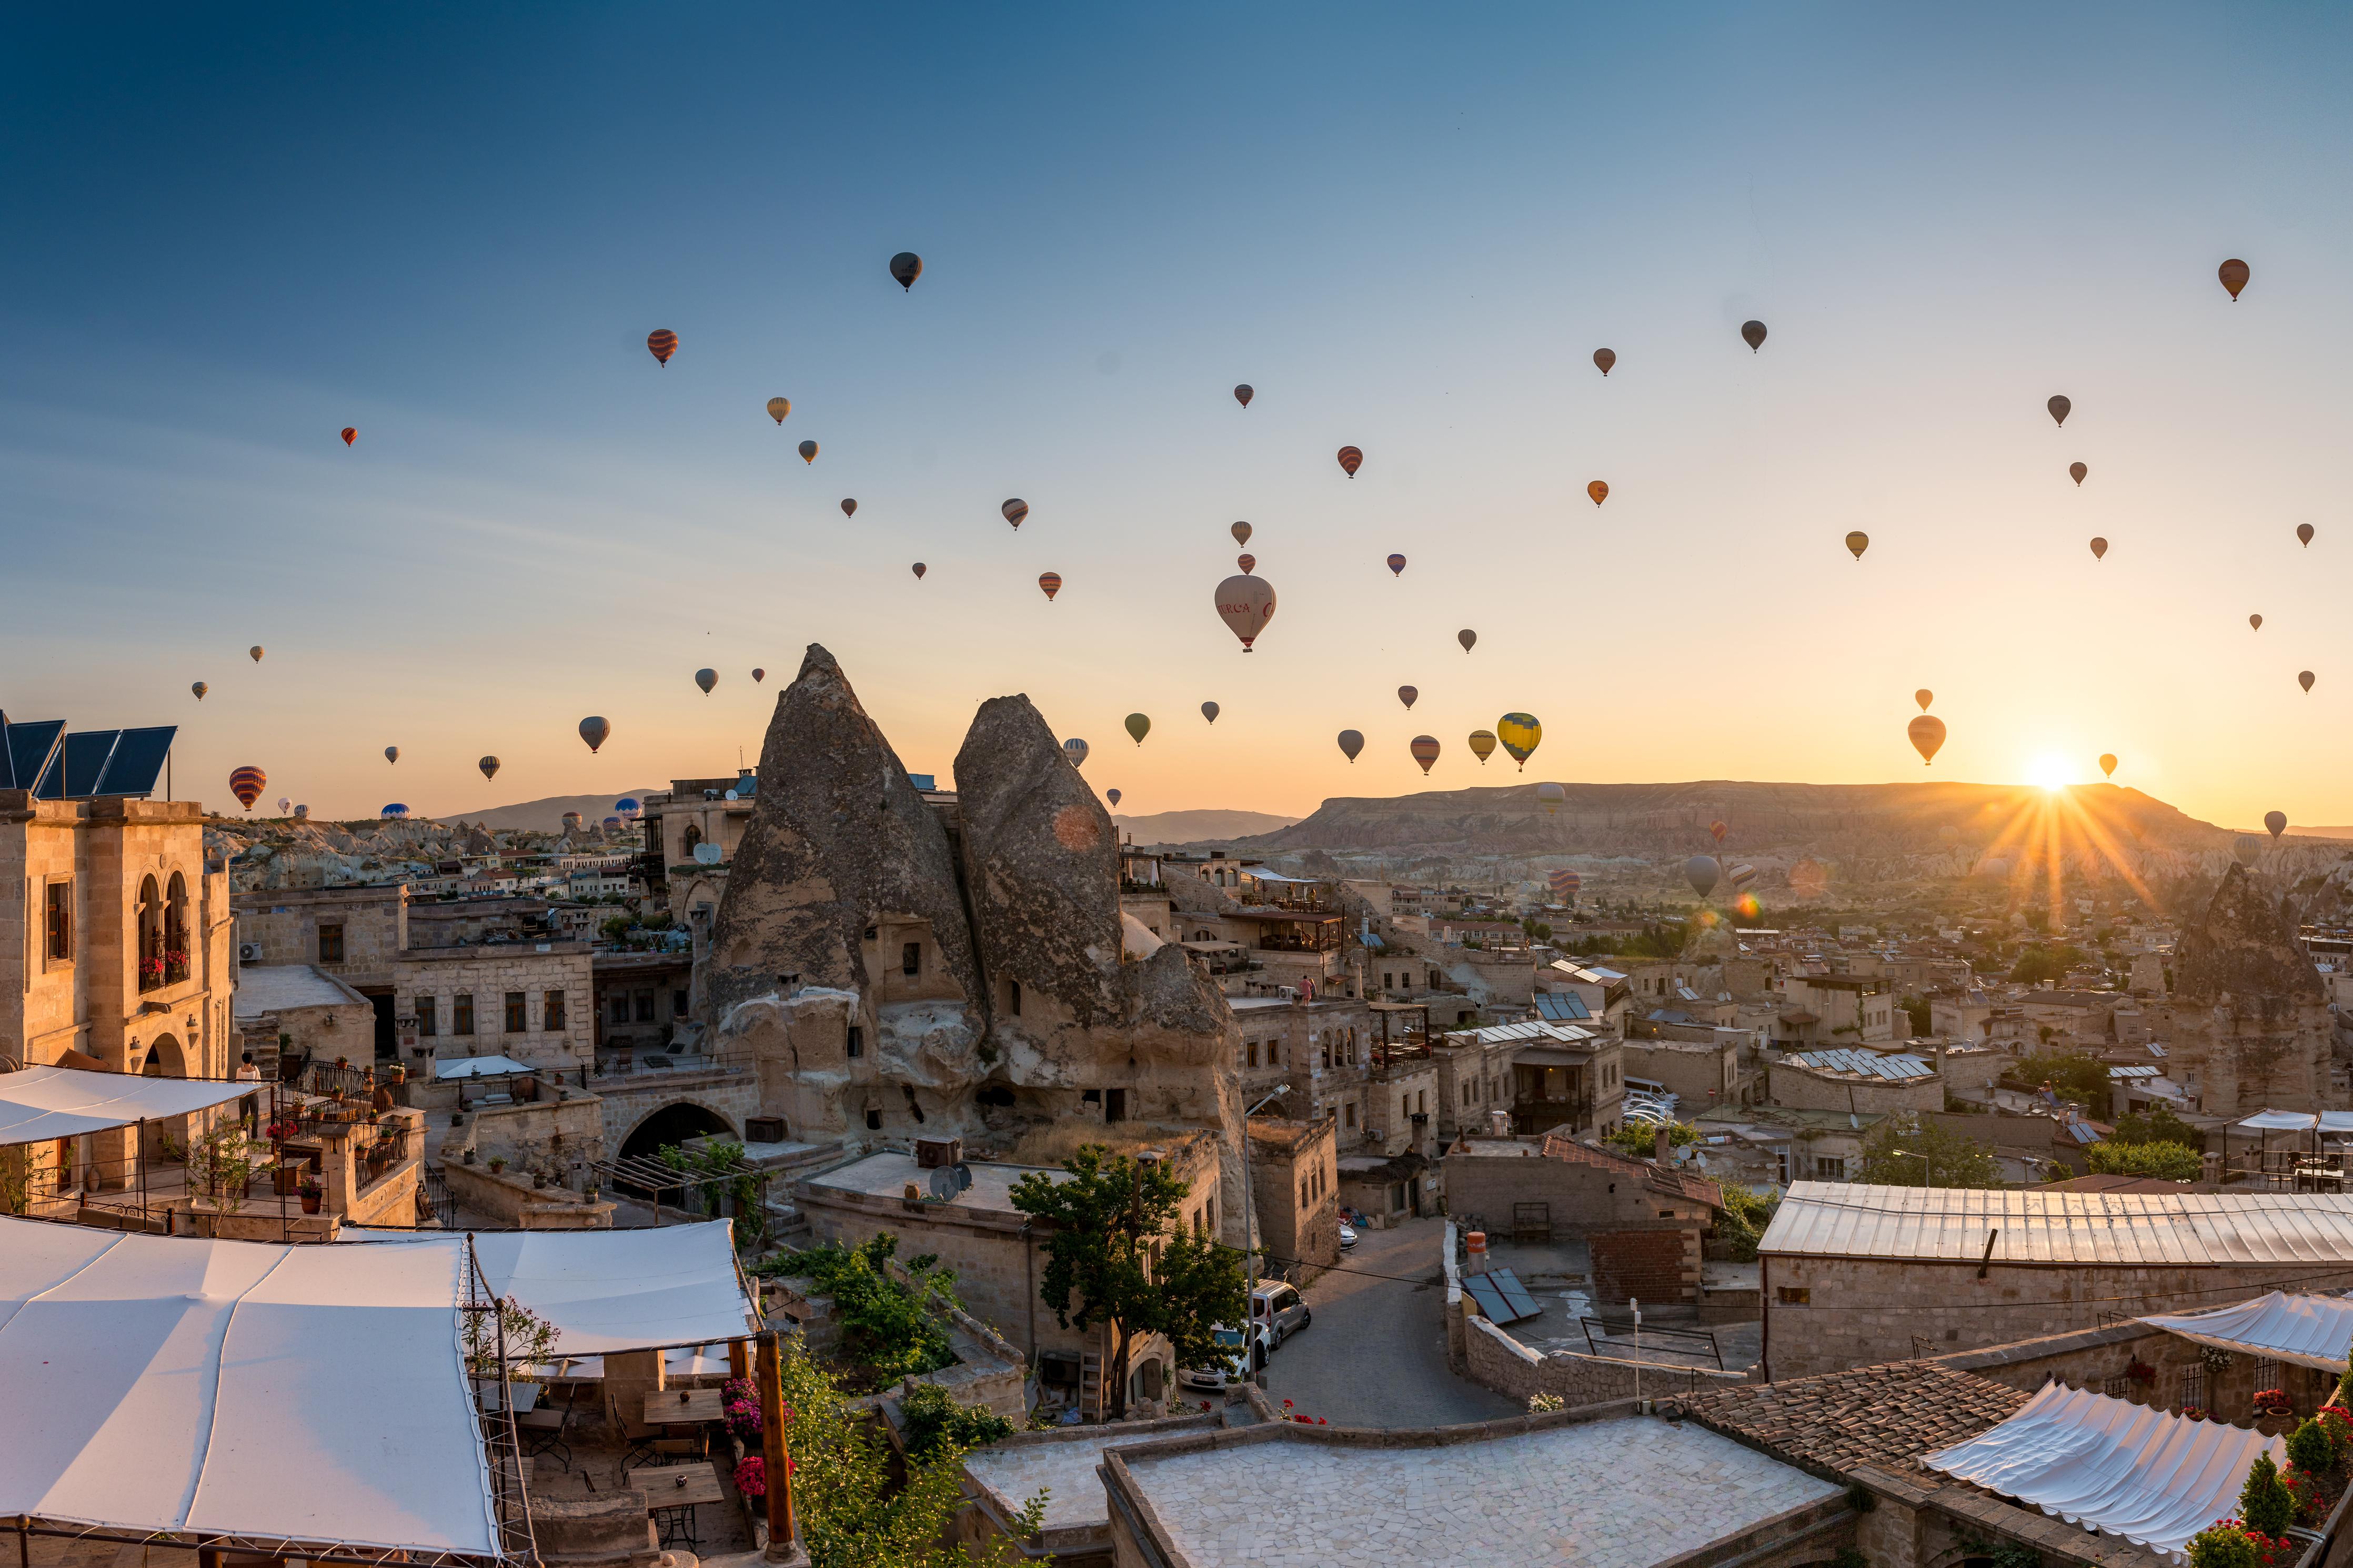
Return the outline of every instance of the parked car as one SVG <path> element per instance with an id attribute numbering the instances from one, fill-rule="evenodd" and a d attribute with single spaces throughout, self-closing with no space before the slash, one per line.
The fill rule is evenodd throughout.
<path id="1" fill-rule="evenodd" d="M 1251 1292 L 1250 1306 L 1252 1324 L 1261 1327 L 1270 1334 L 1270 1349 L 1277 1349 L 1290 1334 L 1309 1326 L 1313 1315 L 1295 1288 L 1282 1281 L 1264 1283 Z"/>
<path id="2" fill-rule="evenodd" d="M 1338 1245 L 1343 1251 L 1352 1248 L 1357 1244 L 1358 1233 L 1349 1223 L 1344 1220 L 1339 1224 L 1338 1237 Z"/>
<path id="3" fill-rule="evenodd" d="M 1244 1332 L 1220 1324 L 1212 1331 L 1219 1347 L 1227 1353 L 1221 1361 L 1206 1366 L 1182 1369 L 1176 1374 L 1176 1382 L 1187 1387 L 1208 1392 L 1221 1392 L 1230 1384 L 1248 1382 L 1265 1366 L 1270 1348 L 1267 1332 L 1261 1325 L 1252 1324 L 1246 1352 Z"/>

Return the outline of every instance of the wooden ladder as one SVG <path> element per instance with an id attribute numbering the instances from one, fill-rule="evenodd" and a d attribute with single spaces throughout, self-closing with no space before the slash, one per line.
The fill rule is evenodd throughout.
<path id="1" fill-rule="evenodd" d="M 1099 1422 L 1103 1418 L 1105 1411 L 1103 1381 L 1104 1361 L 1101 1352 L 1088 1348 L 1082 1352 L 1080 1377 L 1080 1406 L 1082 1418 Z"/>

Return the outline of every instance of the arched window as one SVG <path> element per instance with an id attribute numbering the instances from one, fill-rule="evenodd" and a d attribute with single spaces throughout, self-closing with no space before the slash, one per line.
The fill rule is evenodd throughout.
<path id="1" fill-rule="evenodd" d="M 174 871 L 169 879 L 164 912 L 163 954 L 164 962 L 164 982 L 171 984 L 189 978 L 192 963 L 187 885 L 184 874 Z"/>
<path id="2" fill-rule="evenodd" d="M 697 826 L 690 822 L 684 829 L 682 837 L 682 851 L 684 858 L 691 859 L 695 849 L 702 840 L 702 837 Z"/>
<path id="3" fill-rule="evenodd" d="M 138 988 L 142 993 L 156 989 L 164 984 L 163 933 L 163 906 L 161 893 L 155 879 L 151 875 L 142 879 L 136 913 L 138 934 Z"/>

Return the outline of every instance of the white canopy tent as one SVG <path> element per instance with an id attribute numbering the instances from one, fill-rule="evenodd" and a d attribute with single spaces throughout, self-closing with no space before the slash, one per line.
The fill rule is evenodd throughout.
<path id="1" fill-rule="evenodd" d="M 502 1056 L 436 1061 L 434 1070 L 437 1080 L 460 1079 L 480 1077 L 529 1074 L 535 1070 L 527 1065 Z"/>
<path id="2" fill-rule="evenodd" d="M 556 1328 L 555 1352 L 564 1356 L 595 1356 L 615 1352 L 701 1346 L 744 1338 L 757 1331 L 757 1316 L 735 1261 L 730 1225 L 718 1221 L 641 1229 L 558 1232 L 480 1232 L 472 1236 L 478 1261 L 491 1293 L 515 1300 Z M 416 1243 L 429 1239 L 432 1233 L 346 1227 L 341 1235 L 343 1242 Z"/>
<path id="3" fill-rule="evenodd" d="M 455 1236 L 408 1247 L 346 1247 L 170 1238 L 0 1217 L 0 1516 L 29 1517 L 34 1527 L 137 1540 L 154 1534 L 211 1536 L 220 1544 L 280 1554 L 325 1556 L 337 1548 L 411 1553 L 411 1561 L 489 1560 L 501 1556 L 492 1486 L 460 1344 L 460 1308 L 467 1297 L 465 1240 Z"/>
<path id="4" fill-rule="evenodd" d="M 2348 1346 L 2353 1343 L 2353 1299 L 2273 1292 L 2257 1299 L 2205 1312 L 2146 1316 L 2142 1321 L 2193 1342 L 2239 1352 L 2341 1373 L 2348 1370 Z"/>
<path id="5" fill-rule="evenodd" d="M 26 1144 L 177 1117 L 232 1101 L 262 1089 L 259 1083 L 143 1077 L 70 1068 L 38 1066 L 0 1075 L 0 1146 Z"/>
<path id="6" fill-rule="evenodd" d="M 2284 1443 L 2249 1429 L 2188 1418 L 2052 1382 L 2009 1419 L 1955 1446 L 1919 1456 L 1924 1466 L 2021 1500 L 2055 1517 L 2140 1544 L 2177 1561 L 2185 1561 L 2188 1541 L 2218 1519 L 2235 1512 L 2236 1500 L 2256 1455 L 2266 1451 L 2284 1463 Z"/>

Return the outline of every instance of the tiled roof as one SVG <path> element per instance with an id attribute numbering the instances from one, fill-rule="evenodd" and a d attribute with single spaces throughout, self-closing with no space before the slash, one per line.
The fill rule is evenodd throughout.
<path id="1" fill-rule="evenodd" d="M 1900 1362 L 1691 1396 L 1683 1401 L 1686 1414 L 1710 1428 L 1758 1446 L 1782 1458 L 1848 1473 L 1864 1463 L 1890 1466 L 1973 1436 L 2009 1419 L 2029 1400 L 2027 1393 L 1990 1380 L 1924 1362 Z"/>
<path id="2" fill-rule="evenodd" d="M 1715 1208 L 1724 1207 L 1721 1185 L 1707 1178 L 1553 1133 L 1546 1135 L 1542 1147 L 1543 1157 L 1618 1170 L 1641 1178 L 1651 1190 Z"/>

